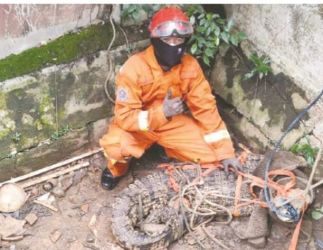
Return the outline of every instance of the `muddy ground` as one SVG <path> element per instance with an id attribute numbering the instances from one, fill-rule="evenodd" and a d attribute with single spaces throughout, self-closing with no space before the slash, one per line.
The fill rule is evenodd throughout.
<path id="1" fill-rule="evenodd" d="M 53 205 L 59 210 L 55 212 L 38 204 L 27 202 L 19 213 L 10 214 L 19 219 L 24 219 L 28 213 L 34 213 L 39 219 L 32 225 L 25 224 L 26 231 L 22 240 L 9 242 L 0 240 L 0 249 L 39 250 L 56 250 L 67 249 L 71 250 L 94 249 L 100 250 L 121 249 L 111 231 L 111 204 L 120 191 L 136 179 L 156 171 L 155 167 L 161 162 L 165 160 L 163 152 L 156 147 L 147 152 L 141 159 L 132 162 L 130 171 L 113 191 L 103 190 L 100 185 L 101 168 L 104 162 L 101 152 L 90 158 L 90 166 L 82 171 L 78 171 L 72 178 L 74 184 L 66 190 L 63 197 L 56 197 Z M 257 249 L 246 242 L 236 236 L 235 232 L 245 230 L 247 218 L 235 219 L 229 226 L 210 222 L 207 226 L 210 233 L 230 249 Z M 298 249 L 323 249 L 323 219 L 315 221 L 306 216 L 303 229 L 305 233 L 301 233 Z M 258 249 L 265 249 L 278 250 L 287 249 L 293 229 L 272 221 L 270 234 L 268 237 L 266 247 Z M 187 234 L 178 241 L 173 244 L 168 248 L 172 250 L 187 249 L 203 249 L 195 242 L 196 237 L 201 241 L 206 249 L 224 249 L 209 238 L 202 232 L 198 230 L 192 233 Z M 322 207 L 323 203 L 323 188 L 317 190 L 315 206 Z M 45 193 L 41 184 L 29 191 L 35 196 Z M 305 235 L 309 234 L 310 238 Z"/>

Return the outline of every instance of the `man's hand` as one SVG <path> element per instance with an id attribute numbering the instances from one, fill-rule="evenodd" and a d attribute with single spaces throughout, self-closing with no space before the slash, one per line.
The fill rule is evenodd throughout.
<path id="1" fill-rule="evenodd" d="M 171 90 L 168 90 L 168 91 L 165 98 L 163 102 L 163 111 L 166 118 L 167 118 L 183 113 L 185 110 L 185 105 L 182 99 L 179 97 L 172 98 L 172 95 Z"/>
<path id="2" fill-rule="evenodd" d="M 233 169 L 236 175 L 237 175 L 237 171 L 242 171 L 242 168 L 239 161 L 235 158 L 232 158 L 228 159 L 221 160 L 223 161 L 221 162 L 224 168 L 224 170 L 227 176 L 228 176 L 229 172 L 229 167 L 230 165 Z"/>

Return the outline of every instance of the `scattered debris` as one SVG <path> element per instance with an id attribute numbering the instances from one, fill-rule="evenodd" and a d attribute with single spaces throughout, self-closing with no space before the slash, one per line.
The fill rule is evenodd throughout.
<path id="1" fill-rule="evenodd" d="M 87 213 L 89 210 L 89 204 L 88 203 L 81 206 L 81 210 L 85 213 Z"/>
<path id="2" fill-rule="evenodd" d="M 72 242 L 68 249 L 71 250 L 79 250 L 84 249 L 84 248 L 81 242 L 77 240 L 73 242 Z"/>
<path id="3" fill-rule="evenodd" d="M 75 171 L 75 174 L 73 180 L 73 185 L 75 185 L 79 184 L 84 177 L 87 173 L 87 170 L 83 168 L 82 169 Z"/>
<path id="4" fill-rule="evenodd" d="M 25 219 L 29 225 L 33 225 L 38 219 L 38 217 L 33 213 L 29 213 L 25 218 Z"/>
<path id="5" fill-rule="evenodd" d="M 102 151 L 102 148 L 98 148 L 91 151 L 74 157 L 52 165 L 48 166 L 32 172 L 28 174 L 14 178 L 4 182 L 0 183 L 0 187 L 1 186 L 7 183 L 16 183 L 42 174 L 64 166 L 93 155 Z M 79 164 L 76 166 L 80 167 L 81 165 Z M 78 168 L 74 168 L 74 170 L 76 169 Z M 58 174 L 56 177 L 59 176 Z"/>
<path id="6" fill-rule="evenodd" d="M 52 204 L 55 200 L 55 197 L 49 193 L 46 193 L 44 194 L 36 199 L 36 200 L 32 201 L 35 203 L 46 207 L 53 211 L 57 212 L 58 210 L 57 208 L 52 205 Z"/>
<path id="7" fill-rule="evenodd" d="M 43 189 L 48 192 L 52 190 L 53 189 L 53 185 L 51 183 L 47 182 L 44 184 L 43 185 Z"/>
<path id="8" fill-rule="evenodd" d="M 89 233 L 86 238 L 86 242 L 90 243 L 94 243 L 95 241 L 95 239 L 91 233 Z"/>
<path id="9" fill-rule="evenodd" d="M 55 231 L 51 232 L 50 236 L 49 236 L 51 241 L 54 243 L 57 242 L 62 235 L 62 233 L 58 230 L 53 230 Z"/>
<path id="10" fill-rule="evenodd" d="M 0 214 L 0 238 L 3 240 L 17 240 L 22 238 L 25 231 L 26 230 L 22 227 L 25 225 L 26 221 L 24 220 L 19 220 L 15 219 L 8 215 L 9 216 L 7 216 Z"/>
<path id="11" fill-rule="evenodd" d="M 38 178 L 36 177 L 33 179 L 29 181 L 27 181 L 21 184 L 23 188 L 24 188 L 38 184 L 46 181 L 53 178 L 64 175 L 71 172 L 84 167 L 88 167 L 89 166 L 89 162 L 84 162 L 77 164 L 70 167 L 59 170 L 55 172 L 54 173 L 39 177 Z"/>
<path id="12" fill-rule="evenodd" d="M 53 211 L 58 212 L 58 209 L 55 207 L 49 204 L 44 201 L 34 200 L 33 202 L 35 203 L 46 207 Z"/>
<path id="13" fill-rule="evenodd" d="M 159 171 L 154 169 L 157 164 L 149 162 L 138 164 L 136 169 L 124 178 L 116 189 L 108 193 L 100 188 L 100 179 L 101 169 L 93 166 L 90 158 L 91 166 L 87 168 L 82 168 L 31 186 L 24 190 L 32 197 L 17 212 L 10 214 L 4 214 L 0 223 L 0 249 L 27 249 L 31 247 L 35 249 L 45 249 L 53 243 L 57 249 L 114 249 L 122 250 L 117 245 L 112 233 L 110 224 L 113 204 L 112 199 L 118 196 L 119 192 L 133 181 L 133 176 L 138 178 Z M 241 236 L 251 235 L 252 228 L 248 223 L 249 218 L 241 217 L 232 221 L 231 225 L 217 224 L 215 220 L 203 226 L 200 233 L 198 229 L 188 233 L 170 246 L 170 249 L 197 249 L 203 245 L 206 249 L 247 249 L 254 250 L 256 246 L 261 246 L 266 238 L 247 239 L 243 240 L 236 236 L 234 229 L 241 225 Z M 285 228 L 285 231 L 276 230 L 285 227 L 272 220 L 274 226 L 268 238 L 266 248 L 274 250 L 286 249 L 293 230 L 292 228 Z M 142 207 L 144 214 L 142 228 L 148 234 L 157 236 L 164 231 L 166 225 L 163 220 L 147 221 L 146 215 L 148 207 L 146 201 L 145 190 L 142 194 Z M 23 232 L 6 237 L 2 237 L 1 233 L 2 227 L 5 223 L 3 218 L 11 216 L 25 223 L 20 228 Z M 310 235 L 311 229 L 306 229 L 306 219 L 302 225 L 299 241 L 303 249 L 310 247 L 315 248 L 321 245 L 322 234 L 312 235 L 310 243 L 305 243 Z M 65 197 L 59 198 L 52 190 L 58 186 L 59 181 Z M 46 206 L 33 203 L 35 199 L 45 204 L 49 204 L 60 211 L 54 214 L 51 209 Z M 157 190 L 154 185 L 148 185 L 150 193 Z M 322 208 L 322 198 L 317 201 L 316 207 Z M 183 200 L 185 207 L 190 206 L 189 200 Z M 314 221 L 322 231 L 321 221 Z M 179 200 L 174 200 L 174 204 L 180 207 Z M 147 184 L 158 182 L 157 178 Z M 199 221 L 195 216 L 194 225 Z M 133 208 L 132 213 L 136 214 L 137 210 Z M 121 217 L 121 223 L 126 222 Z M 137 202 L 137 197 L 132 201 Z M 131 187 L 129 191 L 135 191 Z M 208 230 L 205 233 L 203 227 Z M 222 242 L 226 247 L 221 246 Z M 241 197 L 241 202 L 245 200 Z M 43 187 L 47 185 L 47 189 Z"/>
<path id="14" fill-rule="evenodd" d="M 96 227 L 96 219 L 97 219 L 96 215 L 93 215 L 90 220 L 89 224 L 88 225 L 89 229 L 91 230 L 95 237 L 96 238 L 97 238 L 97 234 L 98 234 Z"/>

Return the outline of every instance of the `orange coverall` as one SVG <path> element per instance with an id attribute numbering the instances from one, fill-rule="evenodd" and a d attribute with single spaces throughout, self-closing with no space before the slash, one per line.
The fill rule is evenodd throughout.
<path id="1" fill-rule="evenodd" d="M 234 150 L 230 136 L 218 112 L 215 99 L 200 67 L 196 59 L 186 53 L 182 58 L 182 63 L 173 67 L 167 72 L 163 71 L 155 58 L 153 47 L 149 45 L 147 49 L 130 57 L 122 67 L 116 78 L 116 92 L 115 115 L 106 134 L 100 139 L 100 144 L 104 151 L 105 156 L 109 159 L 108 166 L 114 177 L 124 175 L 127 170 L 127 165 L 125 159 L 132 157 L 140 158 L 146 149 L 155 142 L 164 147 L 167 155 L 182 161 L 191 161 L 203 163 L 210 163 L 235 157 Z M 191 115 L 182 114 L 174 116 L 168 119 L 163 114 L 163 101 L 169 88 L 173 97 L 182 97 L 190 111 Z"/>

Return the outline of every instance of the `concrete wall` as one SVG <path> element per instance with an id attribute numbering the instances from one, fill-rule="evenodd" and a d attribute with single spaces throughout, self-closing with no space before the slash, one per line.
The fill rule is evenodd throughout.
<path id="1" fill-rule="evenodd" d="M 296 84 L 310 94 L 319 92 L 323 87 L 323 62 L 322 58 L 323 52 L 323 5 L 226 5 L 226 9 L 229 17 L 233 19 L 239 29 L 245 31 L 249 39 L 257 50 L 266 54 L 271 58 L 273 65 L 279 68 L 279 70 L 292 77 Z"/>
<path id="2" fill-rule="evenodd" d="M 96 4 L 45 4 L 41 5 L 33 4 L 0 4 L 0 59 L 5 57 L 13 53 L 18 53 L 30 48 L 37 46 L 46 42 L 50 39 L 54 39 L 62 35 L 67 32 L 74 31 L 79 28 L 89 25 L 97 21 L 97 19 L 102 17 L 105 6 Z"/>
<path id="3" fill-rule="evenodd" d="M 229 49 L 221 50 L 222 54 L 217 56 L 211 76 L 211 82 L 216 93 L 222 97 L 226 102 L 235 107 L 239 115 L 239 119 L 233 118 L 232 122 L 236 130 L 247 137 L 248 143 L 262 149 L 273 144 L 286 130 L 288 125 L 296 116 L 323 88 L 323 24 L 322 5 L 225 5 L 227 16 L 235 21 L 236 27 L 247 34 L 248 40 L 241 43 L 240 48 L 235 52 Z M 305 135 L 309 135 L 312 145 L 318 145 L 323 138 L 323 98 L 319 103 L 310 110 L 309 114 L 304 117 L 303 122 L 292 131 L 282 143 L 287 149 Z M 253 52 L 270 57 L 273 72 L 261 80 L 254 77 L 248 80 L 242 79 L 245 73 L 250 72 L 251 64 L 248 58 Z"/>
<path id="4" fill-rule="evenodd" d="M 115 39 L 109 52 L 107 50 L 114 35 L 111 23 L 108 20 L 111 5 L 1 5 L 2 14 L 5 13 L 6 25 L 1 22 L 1 42 L 8 45 L 7 54 L 18 53 L 0 59 L 0 80 L 0 101 L 0 182 L 29 172 L 65 159 L 98 146 L 98 140 L 106 130 L 108 121 L 112 114 L 113 105 L 105 95 L 105 85 L 108 74 L 111 70 L 110 79 L 107 86 L 111 95 L 114 93 L 114 76 L 129 55 L 129 51 L 141 50 L 148 45 L 146 28 L 138 26 L 126 27 L 123 33 L 119 26 L 115 25 Z M 8 72 L 17 71 L 19 67 L 20 76 Z M 93 21 L 95 17 L 101 17 L 101 20 Z M 20 70 L 30 67 L 26 72 Z M 132 45 L 127 47 L 126 40 Z M 44 39 L 45 43 L 37 46 Z M 109 58 L 112 58 L 111 65 Z"/>
<path id="5" fill-rule="evenodd" d="M 98 139 L 106 129 L 107 119 L 111 116 L 113 105 L 107 99 L 104 93 L 104 83 L 109 71 L 108 56 L 112 54 L 114 73 L 127 58 L 126 40 L 130 42 L 132 49 L 143 49 L 148 44 L 146 27 L 128 27 L 126 31 L 127 39 L 117 26 L 116 41 L 109 54 L 106 50 L 112 38 L 111 25 L 107 22 L 110 11 L 110 5 L 0 5 L 0 43 L 0 67 L 0 80 L 0 108 L 0 181 L 26 173 L 66 158 L 75 153 L 84 151 L 98 144 Z M 234 18 L 239 29 L 245 31 L 249 38 L 237 51 L 239 55 L 230 49 L 223 49 L 217 56 L 211 73 L 210 82 L 215 92 L 229 104 L 235 107 L 237 117 L 229 117 L 233 114 L 231 106 L 227 122 L 234 133 L 241 132 L 246 138 L 246 144 L 263 149 L 279 138 L 288 125 L 322 87 L 322 21 L 321 6 L 261 5 L 225 5 L 229 16 Z M 284 143 L 287 148 L 306 134 L 312 134 L 312 141 L 323 137 L 323 99 L 304 119 L 304 123 L 295 128 Z M 247 57 L 254 51 L 267 54 L 272 60 L 273 73 L 258 83 L 255 77 L 246 81 L 242 76 L 249 71 Z M 3 67 L 16 69 L 19 65 L 24 69 L 37 58 L 45 58 L 30 71 L 17 76 L 11 72 L 3 72 Z M 50 139 L 58 130 L 64 132 L 55 140 Z M 109 87 L 112 94 L 113 87 L 113 75 Z M 73 51 L 69 58 L 59 57 Z M 104 25 L 95 25 L 100 18 Z M 15 52 L 16 56 L 7 56 Z M 90 25 L 90 29 L 83 28 Z"/>

